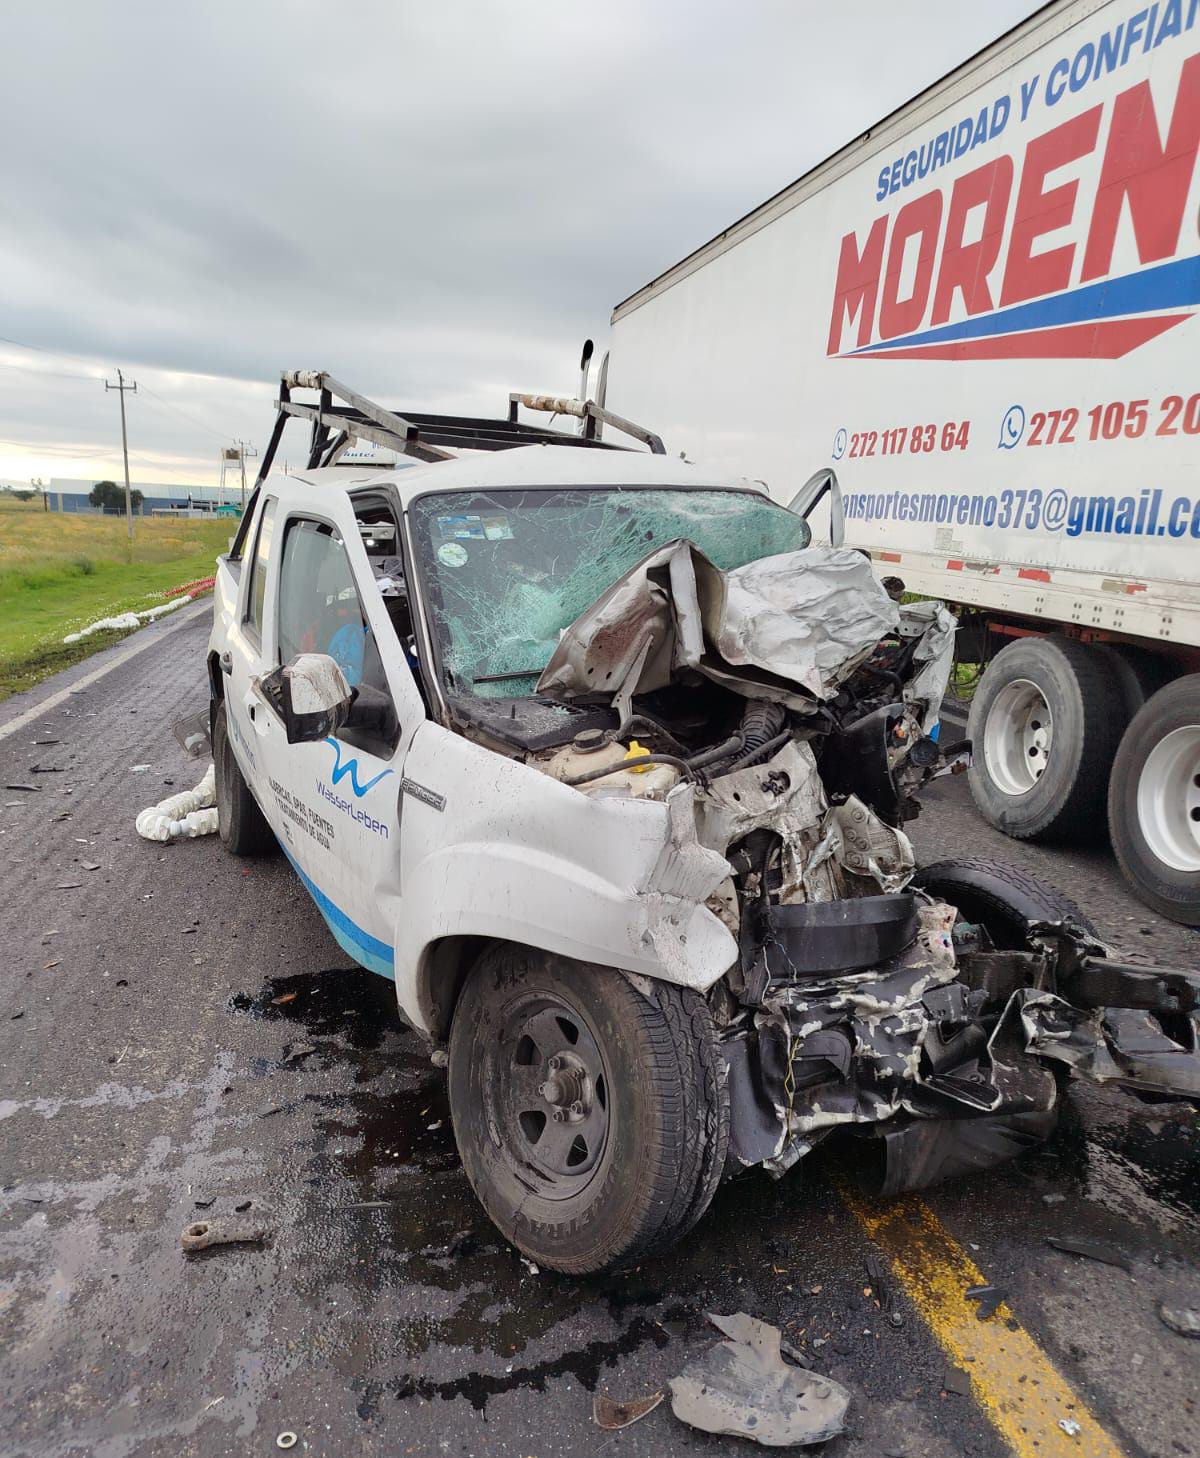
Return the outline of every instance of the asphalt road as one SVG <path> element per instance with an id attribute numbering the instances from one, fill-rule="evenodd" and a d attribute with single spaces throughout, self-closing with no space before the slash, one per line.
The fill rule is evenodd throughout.
<path id="1" fill-rule="evenodd" d="M 161 848 L 138 840 L 132 822 L 139 808 L 200 777 L 169 734 L 172 721 L 204 702 L 202 621 L 158 624 L 111 654 L 145 649 L 0 740 L 0 783 L 37 786 L 0 794 L 0 1454 L 17 1455 L 219 1455 L 275 1451 L 277 1434 L 295 1431 L 303 1453 L 538 1455 L 730 1452 L 732 1443 L 683 1428 L 665 1404 L 624 1433 L 601 1432 L 591 1418 L 594 1391 L 625 1398 L 651 1393 L 714 1338 L 702 1313 L 742 1309 L 779 1324 L 815 1365 L 853 1389 L 849 1432 L 823 1449 L 832 1458 L 892 1454 L 939 1458 L 1007 1452 L 987 1411 L 1055 1372 L 1066 1386 L 1062 1419 L 1077 1398 L 1128 1455 L 1200 1454 L 1194 1411 L 1200 1344 L 1169 1332 L 1156 1313 L 1160 1300 L 1200 1307 L 1196 1212 L 1200 1186 L 1195 1112 L 1179 1106 L 1146 1107 L 1117 1092 L 1078 1088 L 1050 1145 L 1007 1168 L 928 1193 L 923 1206 L 982 1273 L 1008 1293 L 996 1323 L 1031 1338 L 963 1391 L 921 1305 L 923 1291 L 889 1267 L 838 1190 L 854 1170 L 854 1147 L 823 1151 L 779 1183 L 754 1175 L 726 1187 L 698 1229 L 676 1253 L 615 1279 L 577 1282 L 531 1271 L 491 1233 L 457 1165 L 440 1074 L 398 1021 L 388 983 L 348 965 L 282 856 L 243 864 L 226 856 L 215 837 Z M 1076 898 L 1123 952 L 1195 961 L 1197 935 L 1158 921 L 1126 892 L 1104 848 L 1069 855 L 1014 846 L 983 826 L 958 780 L 937 786 L 914 830 L 922 858 L 992 853 L 1029 865 Z M 179 1232 L 196 1218 L 234 1215 L 246 1201 L 269 1240 L 184 1256 Z M 1058 1252 L 1044 1238 L 1058 1233 L 1114 1241 L 1128 1256 L 1129 1270 Z M 92 675 L 104 657 L 0 708 L 0 733 L 31 705 Z M 997 1397 L 995 1369 L 1012 1385 Z"/>

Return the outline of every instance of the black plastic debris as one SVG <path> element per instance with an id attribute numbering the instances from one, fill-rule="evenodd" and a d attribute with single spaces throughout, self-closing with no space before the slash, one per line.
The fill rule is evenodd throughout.
<path id="1" fill-rule="evenodd" d="M 978 1301 L 977 1320 L 986 1321 L 993 1315 L 1005 1298 L 1005 1290 L 990 1283 L 969 1287 L 965 1293 L 966 1300 Z"/>
<path id="2" fill-rule="evenodd" d="M 943 1389 L 947 1392 L 962 1396 L 970 1396 L 971 1390 L 970 1375 L 964 1369 L 956 1367 L 948 1367 L 945 1372 L 943 1380 Z"/>
<path id="3" fill-rule="evenodd" d="M 780 1329 L 740 1312 L 727 1316 L 709 1314 L 708 1318 L 727 1338 L 687 1365 L 679 1377 L 669 1380 L 672 1409 L 677 1418 L 702 1431 L 750 1438 L 766 1446 L 810 1445 L 826 1441 L 842 1433 L 851 1394 L 836 1380 L 782 1360 Z"/>
<path id="4" fill-rule="evenodd" d="M 1114 1266 L 1129 1272 L 1131 1268 L 1129 1257 L 1116 1247 L 1107 1243 L 1086 1238 L 1070 1236 L 1046 1236 L 1047 1243 L 1055 1249 Z"/>
<path id="5" fill-rule="evenodd" d="M 466 1229 L 455 1232 L 445 1243 L 428 1245 L 420 1251 L 420 1255 L 433 1259 L 461 1258 L 475 1253 L 479 1243 L 478 1238 L 473 1230 Z"/>

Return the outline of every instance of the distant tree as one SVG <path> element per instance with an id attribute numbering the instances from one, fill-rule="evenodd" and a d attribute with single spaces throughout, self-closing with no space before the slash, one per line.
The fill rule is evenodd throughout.
<path id="1" fill-rule="evenodd" d="M 105 480 L 96 483 L 89 493 L 88 499 L 91 505 L 99 507 L 105 510 L 124 511 L 124 489 L 112 480 Z M 136 511 L 142 506 L 143 495 L 138 489 L 130 489 L 131 508 Z"/>
<path id="2" fill-rule="evenodd" d="M 15 488 L 12 493 L 16 499 L 22 502 L 26 502 L 34 499 L 39 493 L 32 489 L 28 488 Z"/>

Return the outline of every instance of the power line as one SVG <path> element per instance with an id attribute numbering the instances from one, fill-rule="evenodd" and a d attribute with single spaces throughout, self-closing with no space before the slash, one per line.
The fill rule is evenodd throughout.
<path id="1" fill-rule="evenodd" d="M 196 428 L 214 436 L 224 442 L 228 438 L 225 434 L 200 421 L 166 400 L 143 383 L 141 387 L 143 392 L 157 400 L 162 407 Z"/>
<path id="2" fill-rule="evenodd" d="M 226 435 L 177 407 L 142 382 L 140 391 L 151 396 L 165 409 L 173 413 L 193 426 L 223 441 L 227 439 Z M 75 354 L 69 351 L 48 348 L 0 336 L 0 344 L 5 344 L 43 354 L 87 361 L 89 357 Z M 71 379 L 85 380 L 91 382 L 100 377 L 98 374 L 90 376 L 68 374 L 64 372 L 42 371 L 27 371 L 34 374 L 38 373 Z M 0 363 L 0 368 L 20 370 L 21 366 Z"/>
<path id="3" fill-rule="evenodd" d="M 93 357 L 85 356 L 66 350 L 36 345 L 2 336 L 0 336 L 0 343 L 5 344 L 43 354 L 78 360 L 86 362 L 94 362 Z"/>
<path id="4" fill-rule="evenodd" d="M 100 374 L 87 375 L 70 373 L 59 371 L 33 368 L 27 365 L 14 364 L 0 361 L 0 369 L 4 369 L 22 373 L 38 378 L 57 378 L 76 381 L 82 381 L 93 384 Z"/>

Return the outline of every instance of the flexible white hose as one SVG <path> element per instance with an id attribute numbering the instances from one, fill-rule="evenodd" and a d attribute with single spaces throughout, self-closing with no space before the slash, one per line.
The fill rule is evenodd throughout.
<path id="1" fill-rule="evenodd" d="M 161 842 L 182 838 L 194 838 L 216 832 L 218 828 L 218 812 L 215 806 L 215 768 L 211 763 L 203 778 L 194 789 L 171 796 L 139 813 L 135 822 L 136 833 L 149 840 Z"/>

